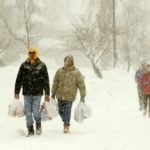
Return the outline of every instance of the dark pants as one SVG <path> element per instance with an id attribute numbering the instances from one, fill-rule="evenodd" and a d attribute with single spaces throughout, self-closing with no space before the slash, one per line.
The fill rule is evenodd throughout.
<path id="1" fill-rule="evenodd" d="M 150 114 L 150 95 L 144 95 L 143 100 L 143 108 L 146 112 L 147 108 L 147 106 Z"/>
<path id="2" fill-rule="evenodd" d="M 144 103 L 143 105 L 143 99 L 144 97 L 142 93 L 142 90 L 138 84 L 137 89 L 138 93 L 139 103 L 140 109 L 144 109 L 143 108 Z"/>
<path id="3" fill-rule="evenodd" d="M 58 101 L 59 113 L 62 120 L 65 124 L 70 124 L 71 114 L 72 102 L 69 101 L 59 100 Z"/>

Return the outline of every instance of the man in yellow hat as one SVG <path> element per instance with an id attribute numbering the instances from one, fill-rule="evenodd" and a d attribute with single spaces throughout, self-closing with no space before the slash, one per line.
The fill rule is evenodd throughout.
<path id="1" fill-rule="evenodd" d="M 36 134 L 40 135 L 42 130 L 41 125 L 41 117 L 40 108 L 41 98 L 44 92 L 46 101 L 49 101 L 50 88 L 49 85 L 49 77 L 46 65 L 39 59 L 38 54 L 38 49 L 34 47 L 30 47 L 28 50 L 28 58 L 25 62 L 21 64 L 16 80 L 15 87 L 15 98 L 18 99 L 19 99 L 19 94 L 22 86 L 23 89 L 24 101 L 25 112 L 26 116 L 26 123 L 28 131 L 28 136 L 34 135 L 34 126 L 33 128 L 34 121 L 35 119 L 36 125 Z"/>

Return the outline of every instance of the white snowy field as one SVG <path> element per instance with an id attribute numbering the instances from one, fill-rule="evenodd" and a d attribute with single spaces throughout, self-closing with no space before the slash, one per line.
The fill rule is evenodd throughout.
<path id="1" fill-rule="evenodd" d="M 87 93 L 86 102 L 92 107 L 93 113 L 92 117 L 81 124 L 74 121 L 73 116 L 74 107 L 78 105 L 79 99 L 79 95 L 73 106 L 70 134 L 63 134 L 63 128 L 62 123 L 59 116 L 53 120 L 47 122 L 43 122 L 43 133 L 41 136 L 25 137 L 23 131 L 26 130 L 25 122 L 25 118 L 11 118 L 7 116 L 8 109 L 8 105 L 13 99 L 14 84 L 19 67 L 22 60 L 21 60 L 14 63 L 7 67 L 0 68 L 0 107 L 1 105 L 0 114 L 0 149 L 9 150 L 15 149 L 16 150 L 77 150 L 81 149 L 92 150 L 92 149 L 97 150 L 150 150 L 150 118 L 144 118 L 141 113 L 138 109 L 138 99 L 136 91 L 136 85 L 134 82 L 133 74 L 130 74 L 125 71 L 121 70 L 115 70 L 105 71 L 103 80 L 98 79 L 93 72 L 92 69 L 78 67 L 84 75 L 87 87 Z M 47 63 L 51 84 L 55 72 L 60 66 L 55 65 L 52 60 L 45 60 L 46 65 Z M 20 100 L 23 101 L 23 97 L 21 95 Z"/>

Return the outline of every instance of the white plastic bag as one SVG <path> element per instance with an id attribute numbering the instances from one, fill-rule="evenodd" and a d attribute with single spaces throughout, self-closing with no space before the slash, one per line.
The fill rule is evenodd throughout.
<path id="1" fill-rule="evenodd" d="M 12 117 L 23 117 L 25 115 L 24 111 L 24 107 L 22 102 L 20 100 L 14 99 L 10 105 L 9 103 L 8 110 L 8 115 Z"/>
<path id="2" fill-rule="evenodd" d="M 85 103 L 81 103 L 82 107 L 82 115 L 84 119 L 91 117 L 92 113 L 91 107 Z"/>
<path id="3" fill-rule="evenodd" d="M 42 104 L 41 109 L 41 117 L 42 121 L 52 120 L 54 118 L 58 115 L 58 105 L 56 101 L 56 100 L 53 99 L 48 102 L 46 101 Z"/>
<path id="4" fill-rule="evenodd" d="M 79 103 L 77 107 L 75 109 L 74 116 L 74 120 L 80 123 L 82 123 L 84 119 L 82 116 L 82 111 L 80 103 Z"/>
<path id="5" fill-rule="evenodd" d="M 85 121 L 83 120 L 88 118 L 91 117 L 92 112 L 90 106 L 89 106 L 86 104 L 82 102 L 81 101 L 75 109 L 74 116 L 75 121 L 80 122 L 78 123 L 83 123 L 81 122 Z"/>
<path id="6" fill-rule="evenodd" d="M 47 121 L 48 120 L 47 111 L 45 107 L 45 103 L 44 102 L 41 106 L 41 120 L 43 121 Z"/>

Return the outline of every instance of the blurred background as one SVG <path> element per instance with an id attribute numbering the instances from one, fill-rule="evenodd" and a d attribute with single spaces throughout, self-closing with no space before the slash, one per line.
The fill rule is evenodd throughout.
<path id="1" fill-rule="evenodd" d="M 6 66 L 19 59 L 23 55 L 27 53 L 27 48 L 34 45 L 39 48 L 40 56 L 52 59 L 58 64 L 62 63 L 63 57 L 68 54 L 73 54 L 77 64 L 86 67 L 92 67 L 97 76 L 101 79 L 103 70 L 108 70 L 114 68 L 122 68 L 128 71 L 137 67 L 141 61 L 145 61 L 149 63 L 150 50 L 150 15 L 150 0 L 74 0 L 4 0 L 0 0 L 0 66 Z"/>

